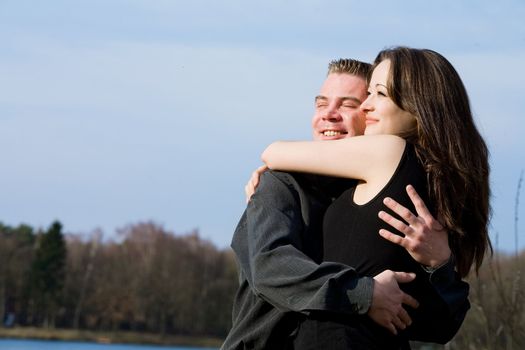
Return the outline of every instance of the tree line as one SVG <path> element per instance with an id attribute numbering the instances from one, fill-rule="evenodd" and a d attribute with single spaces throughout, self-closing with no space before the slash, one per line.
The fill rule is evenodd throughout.
<path id="1" fill-rule="evenodd" d="M 234 294 L 238 285 L 237 268 L 231 249 L 220 250 L 208 241 L 201 239 L 197 232 L 184 235 L 177 235 L 152 222 L 129 225 L 118 231 L 118 241 L 103 241 L 101 232 L 96 231 L 87 238 L 78 235 L 64 234 L 61 222 L 54 222 L 46 229 L 36 230 L 27 225 L 12 227 L 0 224 L 0 312 L 3 326 L 55 327 L 101 331 L 131 330 L 168 334 L 225 337 L 231 325 L 231 311 Z M 445 348 L 450 349 L 520 349 L 525 347 L 525 283 L 522 274 L 525 268 L 525 251 L 506 254 L 496 251 L 495 255 L 484 263 L 478 277 L 474 274 L 469 277 L 471 309 L 459 333 Z M 444 347 L 414 344 L 413 349 L 441 349 Z"/>
<path id="2" fill-rule="evenodd" d="M 193 335 L 225 336 L 231 324 L 231 311 L 233 296 L 238 285 L 236 265 L 232 253 L 228 250 L 219 250 L 211 243 L 200 238 L 197 232 L 185 235 L 177 235 L 152 222 L 131 225 L 119 230 L 119 242 L 102 240 L 102 232 L 94 232 L 89 239 L 74 235 L 64 235 L 61 222 L 53 222 L 47 230 L 36 230 L 26 225 L 11 227 L 0 224 L 0 312 L 4 326 L 54 327 L 108 331 L 127 330 Z"/>

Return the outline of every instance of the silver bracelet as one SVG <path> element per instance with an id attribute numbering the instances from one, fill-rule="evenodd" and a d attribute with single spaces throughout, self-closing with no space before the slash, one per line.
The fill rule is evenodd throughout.
<path id="1" fill-rule="evenodd" d="M 424 270 L 428 273 L 431 274 L 437 270 L 451 262 L 453 258 L 453 257 L 452 253 L 449 258 L 444 262 L 439 265 L 434 267 L 423 265 L 421 265 Z"/>

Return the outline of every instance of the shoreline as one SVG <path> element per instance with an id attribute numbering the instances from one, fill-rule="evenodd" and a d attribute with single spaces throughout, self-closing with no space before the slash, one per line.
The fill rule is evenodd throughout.
<path id="1" fill-rule="evenodd" d="M 65 341 L 78 341 L 91 342 L 105 344 L 140 344 L 157 345 L 211 347 L 220 347 L 222 343 L 222 339 L 210 337 L 200 337 L 180 336 L 168 334 L 163 336 L 159 334 L 151 333 L 129 331 L 118 331 L 112 332 L 98 331 L 78 330 L 54 328 L 20 327 L 15 327 L 11 328 L 0 328 L 0 338 L 48 340 Z"/>

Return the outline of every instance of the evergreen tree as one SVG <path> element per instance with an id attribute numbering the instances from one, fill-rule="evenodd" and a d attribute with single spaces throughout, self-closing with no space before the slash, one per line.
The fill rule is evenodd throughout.
<path id="1" fill-rule="evenodd" d="M 34 311 L 34 317 L 36 322 L 43 321 L 44 325 L 54 327 L 55 323 L 55 319 L 63 290 L 65 277 L 66 251 L 66 246 L 62 231 L 62 226 L 60 222 L 56 221 L 51 224 L 47 232 L 41 235 L 32 266 L 31 280 Z"/>

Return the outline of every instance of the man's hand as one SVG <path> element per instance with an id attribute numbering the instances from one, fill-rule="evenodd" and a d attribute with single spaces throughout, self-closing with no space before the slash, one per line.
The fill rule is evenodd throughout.
<path id="1" fill-rule="evenodd" d="M 403 304 L 416 308 L 419 306 L 417 300 L 402 291 L 399 287 L 398 283 L 406 283 L 412 281 L 415 277 L 415 273 L 395 272 L 390 270 L 386 270 L 374 277 L 374 287 L 372 301 L 368 314 L 371 319 L 388 330 L 395 335 L 397 335 L 397 329 L 402 330 L 411 324 L 412 321 L 406 310 L 403 308 Z"/>
<path id="2" fill-rule="evenodd" d="M 450 259 L 451 253 L 448 241 L 448 234 L 439 221 L 434 218 L 419 195 L 410 184 L 406 190 L 411 200 L 415 207 L 418 216 L 414 215 L 411 211 L 390 198 L 385 198 L 384 203 L 390 209 L 401 217 L 405 222 L 397 219 L 383 211 L 379 212 L 379 217 L 387 223 L 405 235 L 405 238 L 384 229 L 380 229 L 379 233 L 382 237 L 406 249 L 411 256 L 418 262 L 423 265 L 431 267 L 436 267 L 445 263 Z"/>
<path id="3" fill-rule="evenodd" d="M 259 179 L 262 173 L 268 169 L 267 165 L 263 165 L 256 169 L 252 174 L 248 182 L 245 187 L 245 190 L 246 202 L 248 202 L 255 191 L 255 190 L 259 183 Z"/>

